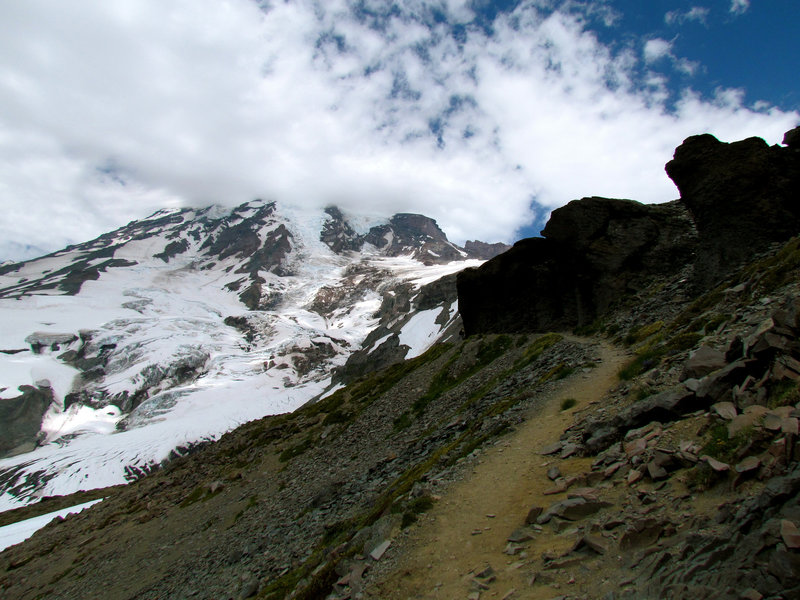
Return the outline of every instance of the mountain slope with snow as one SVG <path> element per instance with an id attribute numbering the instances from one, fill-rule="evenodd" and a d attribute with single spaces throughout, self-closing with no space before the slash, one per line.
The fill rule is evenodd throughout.
<path id="1" fill-rule="evenodd" d="M 44 496 L 115 484 L 134 479 L 170 457 L 257 417 L 291 411 L 336 385 L 331 376 L 347 372 L 348 357 L 359 351 L 364 372 L 364 357 L 383 349 L 380 364 L 420 354 L 444 334 L 459 330 L 454 286 L 417 306 L 433 282 L 480 261 L 448 241 L 432 220 L 418 215 L 398 215 L 359 234 L 335 207 L 318 214 L 278 208 L 275 204 L 255 201 L 233 208 L 178 209 L 161 211 L 93 240 L 29 262 L 0 267 L 0 457 L 0 511 Z"/>

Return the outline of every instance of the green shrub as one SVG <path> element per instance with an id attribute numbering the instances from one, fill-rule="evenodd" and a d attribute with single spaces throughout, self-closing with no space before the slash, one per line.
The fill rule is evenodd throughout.
<path id="1" fill-rule="evenodd" d="M 577 400 L 574 398 L 567 398 L 563 400 L 562 399 L 560 406 L 561 411 L 567 410 L 577 405 Z"/>
<path id="2" fill-rule="evenodd" d="M 645 340 L 661 330 L 664 326 L 664 321 L 656 321 L 656 322 L 640 327 L 637 329 L 630 332 L 624 339 L 624 343 L 629 346 Z"/>
<path id="3" fill-rule="evenodd" d="M 701 450 L 700 455 L 708 455 L 716 459 L 726 463 L 731 463 L 737 460 L 739 451 L 746 446 L 752 441 L 754 434 L 754 427 L 747 427 L 738 432 L 732 437 L 729 436 L 728 429 L 726 424 L 719 424 L 712 427 L 707 434 L 707 439 Z"/>
<path id="4" fill-rule="evenodd" d="M 395 431 L 400 431 L 410 426 L 413 421 L 411 415 L 406 411 L 393 420 L 393 427 Z"/>

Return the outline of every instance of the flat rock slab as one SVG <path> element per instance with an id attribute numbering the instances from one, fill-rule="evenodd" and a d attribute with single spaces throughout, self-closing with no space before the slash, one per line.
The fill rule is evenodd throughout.
<path id="1" fill-rule="evenodd" d="M 699 378 L 719 369 L 723 368 L 727 365 L 725 354 L 708 346 L 704 345 L 691 354 L 689 358 L 685 364 L 683 378 Z"/>
<path id="2" fill-rule="evenodd" d="M 780 530 L 783 541 L 787 548 L 792 549 L 796 549 L 800 548 L 800 532 L 795 524 L 791 521 L 783 519 L 781 522 Z"/>
<path id="3" fill-rule="evenodd" d="M 391 544 L 391 540 L 384 540 L 370 552 L 369 557 L 378 562 L 382 557 Z"/>
<path id="4" fill-rule="evenodd" d="M 547 445 L 543 447 L 540 453 L 545 456 L 554 454 L 561 451 L 563 446 L 563 443 L 559 441 L 552 444 Z"/>
<path id="5" fill-rule="evenodd" d="M 534 532 L 526 527 L 522 527 L 515 530 L 508 536 L 507 540 L 508 542 L 517 543 L 517 544 L 532 540 L 534 537 Z"/>
<path id="6" fill-rule="evenodd" d="M 705 462 L 716 472 L 724 472 L 729 471 L 730 467 L 729 465 L 718 460 L 712 457 L 707 455 L 700 456 L 701 461 Z"/>
<path id="7" fill-rule="evenodd" d="M 715 413 L 725 420 L 730 421 L 734 419 L 737 416 L 738 412 L 735 405 L 731 402 L 718 402 L 711 406 L 711 411 Z"/>
<path id="8" fill-rule="evenodd" d="M 552 517 L 556 516 L 568 520 L 573 521 L 581 519 L 591 515 L 604 508 L 611 506 L 611 504 L 607 502 L 596 500 L 588 500 L 582 497 L 574 497 L 555 503 L 543 514 L 537 519 L 537 523 L 542 524 L 549 522 Z"/>
<path id="9" fill-rule="evenodd" d="M 734 467 L 735 471 L 738 473 L 747 473 L 756 470 L 761 466 L 761 462 L 759 458 L 754 456 L 749 456 L 744 459 Z"/>

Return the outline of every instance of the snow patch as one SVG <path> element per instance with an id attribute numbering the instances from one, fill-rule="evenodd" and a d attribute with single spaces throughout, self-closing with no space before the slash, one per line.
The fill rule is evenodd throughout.
<path id="1" fill-rule="evenodd" d="M 399 336 L 399 344 L 406 345 L 410 348 L 405 358 L 408 359 L 414 358 L 424 353 L 436 340 L 440 331 L 439 326 L 434 322 L 441 311 L 440 309 L 432 309 L 416 313 L 403 327 Z"/>
<path id="2" fill-rule="evenodd" d="M 28 539 L 37 531 L 45 526 L 53 520 L 59 517 L 64 517 L 70 514 L 75 514 L 101 501 L 103 498 L 77 505 L 7 525 L 0 528 L 0 552 L 9 547 L 20 543 Z"/>

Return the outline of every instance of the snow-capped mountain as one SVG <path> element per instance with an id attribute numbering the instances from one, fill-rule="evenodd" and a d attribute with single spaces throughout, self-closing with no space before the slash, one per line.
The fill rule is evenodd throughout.
<path id="1" fill-rule="evenodd" d="M 116 484 L 136 478 L 163 461 L 251 419 L 292 410 L 374 366 L 416 356 L 437 340 L 460 329 L 452 274 L 504 248 L 471 242 L 469 251 L 450 243 L 432 219 L 418 215 L 398 215 L 359 232 L 336 207 L 317 213 L 256 201 L 233 208 L 178 209 L 161 211 L 98 238 L 32 261 L 0 267 L 0 457 L 0 511 L 45 496 Z"/>

